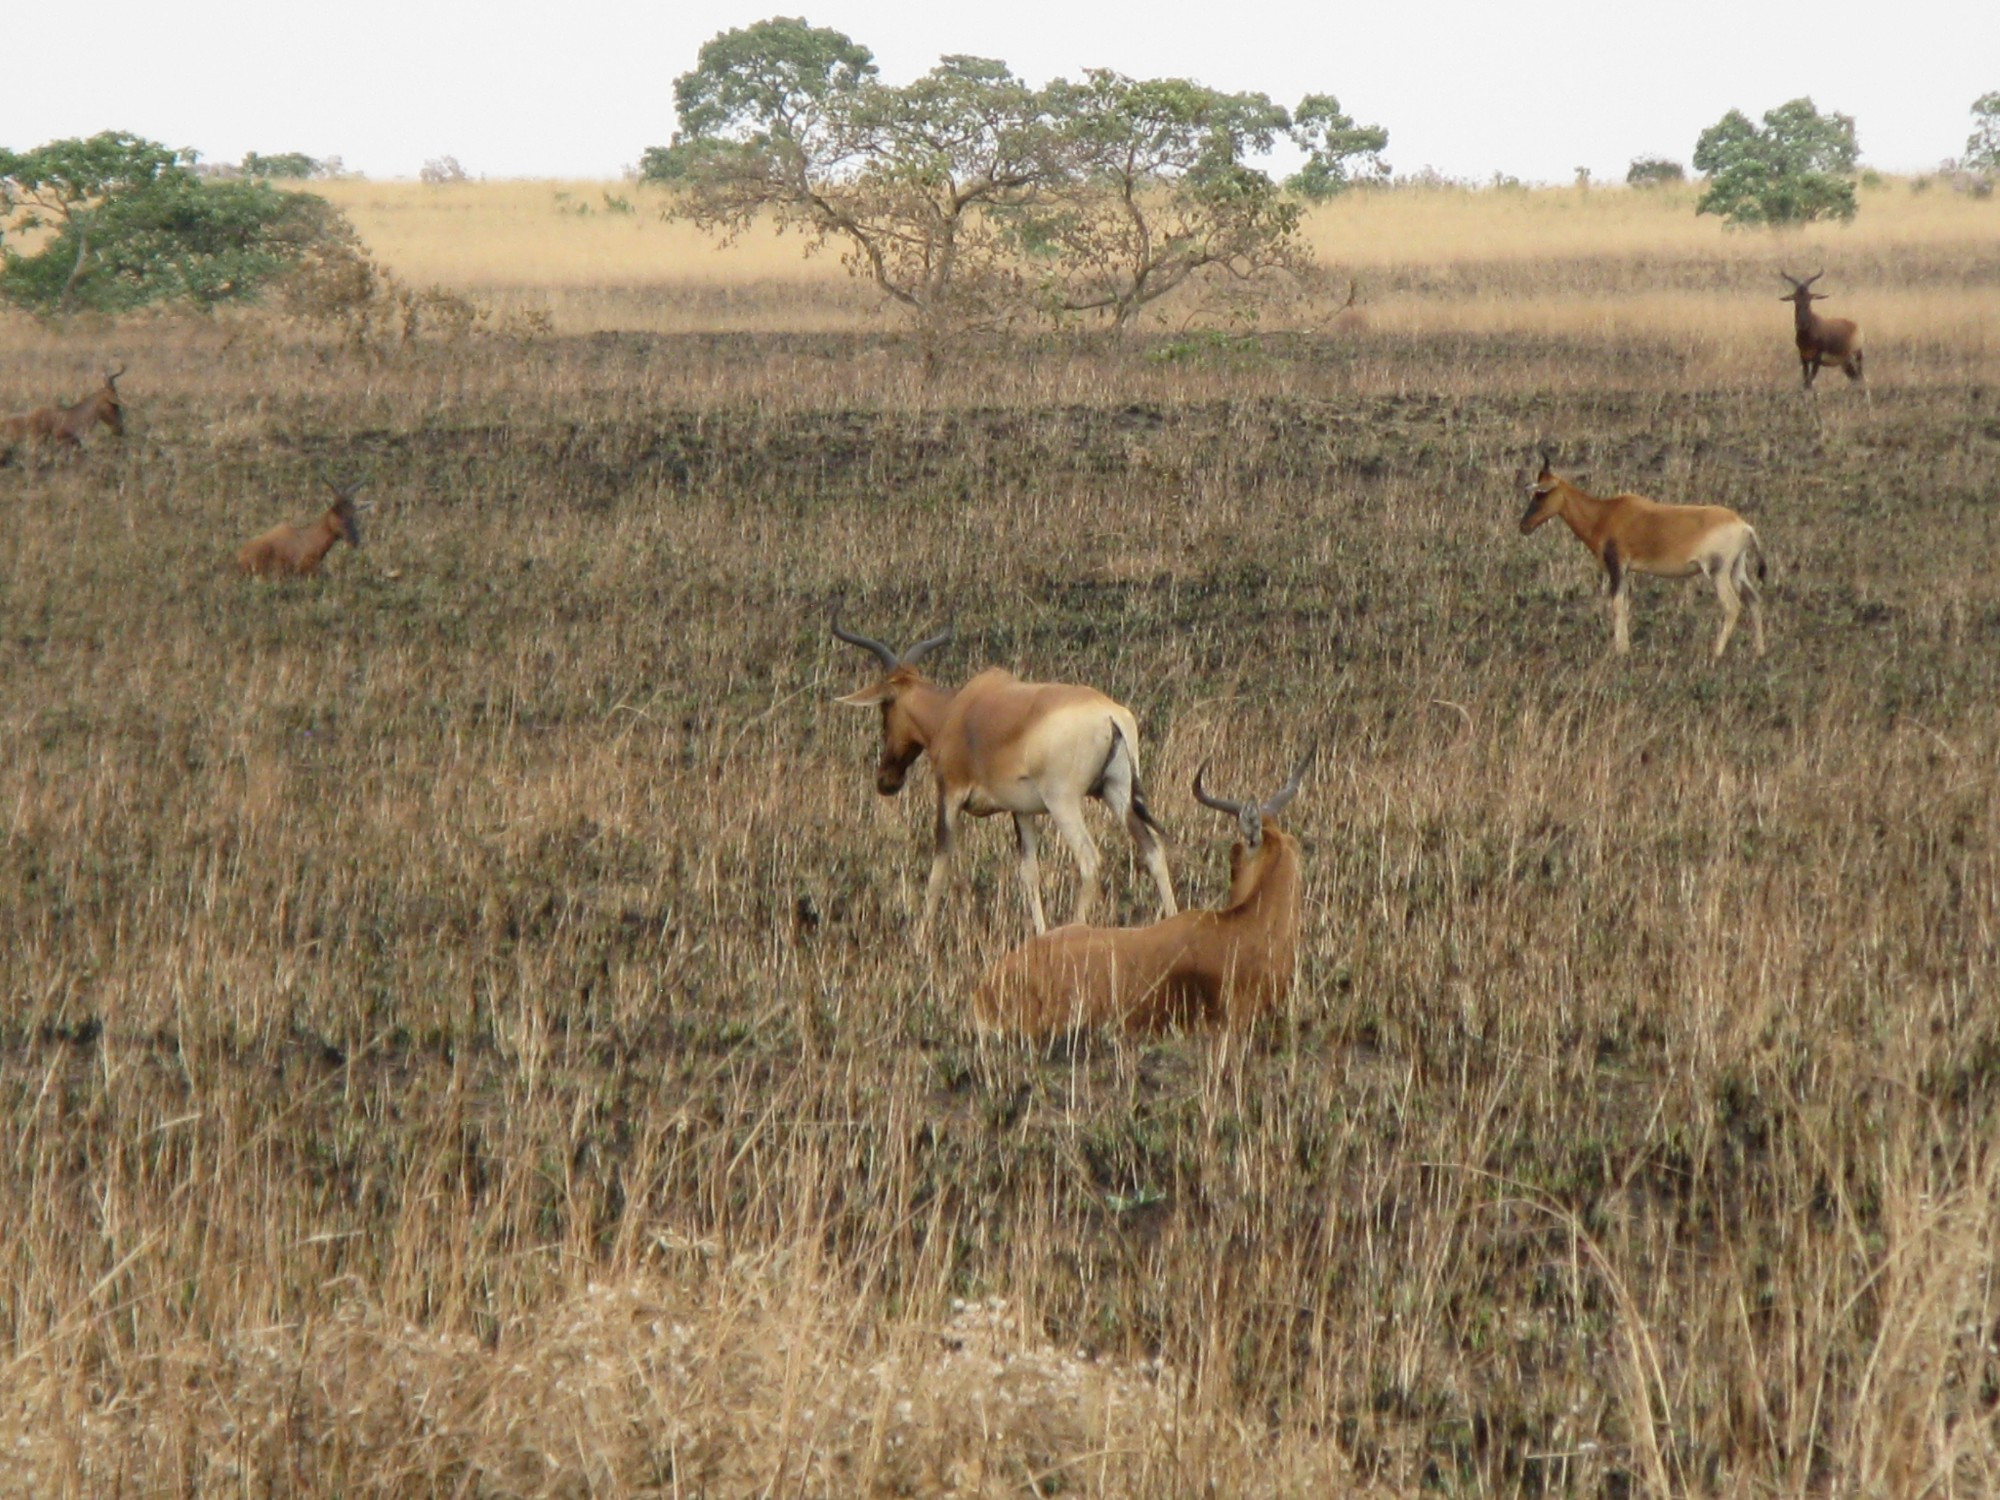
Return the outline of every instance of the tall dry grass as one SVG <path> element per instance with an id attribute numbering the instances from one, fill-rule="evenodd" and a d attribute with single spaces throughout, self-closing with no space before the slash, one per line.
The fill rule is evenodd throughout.
<path id="1" fill-rule="evenodd" d="M 618 333 L 413 347 L 356 365 L 281 330 L 155 323 L 55 336 L 8 326 L 11 404 L 126 357 L 130 433 L 77 461 L 0 467 L 0 1089 L 14 1144 L 0 1160 L 0 1432 L 17 1494 L 1988 1494 L 2000 1478 L 1995 1229 L 2000 693 L 1992 348 L 1978 331 L 1873 346 L 1876 390 L 1802 397 L 1776 301 L 1755 348 L 1593 326 L 1375 326 L 1317 336 L 1160 334 L 1117 347 L 1050 339 L 965 350 L 925 385 L 889 334 Z M 858 629 L 898 639 L 955 618 L 947 680 L 993 661 L 1114 691 L 1141 716 L 1149 790 L 1191 901 L 1220 893 L 1226 830 L 1185 792 L 1204 758 L 1229 785 L 1272 785 L 1310 736 L 1328 747 L 1288 821 L 1307 847 L 1305 954 L 1289 1009 L 1251 1039 L 1090 1040 L 1046 1054 L 975 1045 L 962 1016 L 972 983 L 1025 927 L 1002 829 L 975 828 L 935 953 L 908 950 L 929 822 L 922 774 L 900 802 L 871 791 L 875 720 L 831 705 L 867 665 L 824 631 L 835 598 Z M 1693 588 L 1642 587 L 1630 659 L 1612 662 L 1590 564 L 1566 537 L 1518 537 L 1509 474 L 1542 441 L 1600 483 L 1741 508 L 1774 558 L 1770 658 L 1705 662 L 1715 606 Z M 319 466 L 372 479 L 369 543 L 302 588 L 244 582 L 222 568 L 243 536 L 308 510 Z M 1959 248 L 1908 261 L 1910 297 L 1977 290 L 1986 262 Z M 1145 920 L 1150 890 L 1107 836 L 1119 918 Z M 1548 295 L 1573 262 L 1525 257 L 1510 275 Z"/>

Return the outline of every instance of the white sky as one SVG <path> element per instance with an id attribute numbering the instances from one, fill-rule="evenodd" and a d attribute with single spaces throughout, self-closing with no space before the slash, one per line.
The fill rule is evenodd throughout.
<path id="1" fill-rule="evenodd" d="M 231 163 L 250 150 L 335 155 L 372 177 L 413 176 L 426 158 L 452 154 L 475 176 L 610 178 L 673 133 L 671 84 L 713 34 L 775 14 L 801 13 L 872 48 L 885 80 L 902 83 L 953 51 L 1001 58 L 1032 83 L 1102 65 L 1136 76 L 1190 76 L 1219 89 L 1264 91 L 1288 107 L 1308 92 L 1333 92 L 1357 120 L 1390 130 L 1389 160 L 1400 174 L 1429 165 L 1455 177 L 1568 181 L 1576 165 L 1619 180 L 1633 155 L 1658 153 L 1686 162 L 1699 132 L 1733 106 L 1753 116 L 1800 94 L 1855 117 L 1865 164 L 1892 171 L 1926 169 L 1964 149 L 1973 99 L 2000 86 L 2000 0 L 1833 0 L 1780 7 L 1767 0 L 1471 0 L 1191 4 L 1028 0 L 960 6 L 929 0 L 724 0 L 703 6 L 618 4 L 608 0 L 340 0 L 313 6 L 235 0 L 99 0 L 39 3 L 9 3 L 0 84 L 0 145 L 17 148 L 118 128 Z"/>

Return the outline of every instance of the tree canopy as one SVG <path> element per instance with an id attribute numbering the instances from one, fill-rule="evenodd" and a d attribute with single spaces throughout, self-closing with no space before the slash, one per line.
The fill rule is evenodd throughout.
<path id="1" fill-rule="evenodd" d="M 1857 210 L 1854 176 L 1859 153 L 1853 118 L 1839 113 L 1821 114 L 1808 96 L 1791 101 L 1765 113 L 1761 126 L 1734 109 L 1700 135 L 1693 158 L 1695 169 L 1707 175 L 1707 185 L 1697 204 L 1697 212 L 1719 214 L 1731 225 L 1793 225 L 1824 219 L 1851 219 Z"/>
<path id="2" fill-rule="evenodd" d="M 204 182 L 193 173 L 194 155 L 117 131 L 86 138 L 59 140 L 25 152 L 0 149 L 0 299 L 43 315 L 58 316 L 78 311 L 121 312 L 156 301 L 181 300 L 204 306 L 254 297 L 271 279 L 297 263 L 312 247 L 345 230 L 345 222 L 329 204 L 308 194 L 280 191 L 261 181 Z"/>
<path id="3" fill-rule="evenodd" d="M 1972 105 L 1975 128 L 1967 140 L 1962 165 L 1968 170 L 1990 175 L 2000 174 L 2000 90 L 1981 95 Z"/>
<path id="4" fill-rule="evenodd" d="M 842 250 L 844 262 L 910 311 L 926 334 L 1041 311 L 1099 314 L 1121 328 L 1136 311 L 1210 269 L 1239 277 L 1303 262 L 1298 203 L 1250 160 L 1290 133 L 1309 153 L 1296 190 L 1322 197 L 1364 174 L 1379 175 L 1386 131 L 1355 125 L 1331 95 L 1309 96 L 1295 115 L 1259 93 L 1227 94 L 1185 79 L 1135 80 L 1105 69 L 1033 89 L 997 60 L 955 54 L 905 86 L 881 83 L 870 51 L 841 32 L 775 17 L 713 38 L 674 87 L 680 127 L 670 145 L 645 151 L 641 175 L 676 192 L 669 212 L 729 240 L 760 217 Z"/>

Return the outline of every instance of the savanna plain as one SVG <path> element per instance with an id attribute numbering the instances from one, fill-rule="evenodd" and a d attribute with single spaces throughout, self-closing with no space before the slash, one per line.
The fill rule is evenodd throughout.
<path id="1" fill-rule="evenodd" d="M 122 359 L 127 435 L 0 468 L 0 1492 L 28 1495 L 1988 1495 L 2000 1490 L 2000 577 L 2000 205 L 1893 181 L 1866 190 L 1855 226 L 1774 239 L 1698 221 L 1684 191 L 1384 191 L 1341 200 L 1311 220 L 1330 283 L 1261 313 L 1190 300 L 1123 340 L 1033 328 L 949 349 L 930 375 L 868 292 L 779 239 L 719 252 L 596 184 L 332 185 L 371 247 L 403 276 L 473 297 L 493 318 L 362 353 L 270 316 L 1 330 L 0 407 L 78 396 Z M 932 819 L 927 770 L 894 802 L 875 794 L 876 715 L 834 705 L 873 665 L 827 632 L 835 608 L 851 628 L 901 644 L 955 624 L 926 667 L 948 683 L 988 665 L 1101 687 L 1138 713 L 1146 784 L 1188 904 L 1220 897 L 1230 825 L 1189 796 L 1198 764 L 1226 796 L 1268 793 L 1311 741 L 1319 762 L 1284 822 L 1303 841 L 1307 888 L 1299 976 L 1284 1010 L 1247 1036 L 1081 1037 L 1046 1049 L 974 1039 L 970 990 L 1027 926 L 1003 825 L 973 825 L 936 940 L 913 948 Z M 1770 555 L 1769 655 L 1707 659 L 1717 608 L 1703 586 L 1640 580 L 1630 657 L 1615 660 L 1594 564 L 1559 527 L 1521 537 L 1515 471 L 1542 445 L 1590 487 L 1739 509 Z M 244 538 L 322 507 L 318 473 L 367 482 L 364 546 L 287 585 L 228 571 Z M 1866 390 L 1830 373 L 1803 395 L 1777 272 L 1821 269 L 1869 344 Z M 1094 811 L 1113 919 L 1149 921 L 1153 897 L 1122 833 Z M 1066 912 L 1074 867 L 1046 844 L 1046 900 Z"/>

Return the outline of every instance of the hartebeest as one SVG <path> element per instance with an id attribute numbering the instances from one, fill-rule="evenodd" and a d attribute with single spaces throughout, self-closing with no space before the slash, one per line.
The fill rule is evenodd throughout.
<path id="1" fill-rule="evenodd" d="M 1822 317 L 1811 310 L 1811 301 L 1826 300 L 1826 295 L 1810 291 L 1810 286 L 1824 274 L 1823 269 L 1802 281 L 1781 271 L 1779 275 L 1793 286 L 1793 292 L 1779 299 L 1794 305 L 1795 341 L 1802 367 L 1804 386 L 1811 390 L 1822 363 L 1837 364 L 1852 382 L 1863 380 L 1863 353 L 1858 325 L 1851 319 Z"/>
<path id="2" fill-rule="evenodd" d="M 70 449 L 80 449 L 84 433 L 100 421 L 116 435 L 123 436 L 122 406 L 115 382 L 126 370 L 122 363 L 117 369 L 104 372 L 100 388 L 79 402 L 66 407 L 50 405 L 23 414 L 0 419 L 0 439 L 10 444 L 16 442 Z"/>
<path id="3" fill-rule="evenodd" d="M 974 1019 L 982 1031 L 1019 1033 L 1035 1037 L 1104 1026 L 1147 1032 L 1203 1025 L 1242 1029 L 1283 1003 L 1293 980 L 1301 910 L 1301 864 L 1298 843 L 1272 821 L 1294 797 L 1312 757 L 1310 749 L 1283 788 L 1263 802 L 1234 802 L 1209 795 L 1198 770 L 1193 789 L 1198 802 L 1236 818 L 1240 835 L 1230 852 L 1231 881 L 1227 901 L 1220 908 L 1191 910 L 1139 929 L 1069 926 L 1034 937 L 1004 957 L 991 969 L 973 998 Z"/>
<path id="4" fill-rule="evenodd" d="M 1744 603 L 1748 602 L 1756 655 L 1765 653 L 1759 587 L 1768 570 L 1755 531 L 1736 512 L 1720 506 L 1664 505 L 1628 492 L 1599 498 L 1551 472 L 1551 455 L 1544 451 L 1540 475 L 1531 482 L 1519 475 L 1531 498 L 1519 526 L 1524 535 L 1558 515 L 1598 561 L 1605 574 L 1612 604 L 1614 649 L 1621 653 L 1629 650 L 1629 592 L 1632 573 L 1684 578 L 1701 572 L 1711 580 L 1725 613 L 1712 652 L 1717 659 L 1723 654 Z"/>
<path id="5" fill-rule="evenodd" d="M 1020 878 L 1036 932 L 1047 929 L 1041 900 L 1034 819 L 1047 815 L 1071 850 L 1080 870 L 1073 921 L 1086 920 L 1096 893 L 1100 856 L 1082 815 L 1086 798 L 1098 798 L 1124 823 L 1157 888 L 1164 915 L 1177 911 L 1160 832 L 1145 803 L 1140 780 L 1138 727 L 1132 712 L 1102 693 L 1085 686 L 1023 682 L 999 667 L 981 672 L 954 693 L 934 685 L 915 669 L 922 656 L 951 639 L 949 630 L 897 653 L 881 642 L 843 630 L 835 618 L 830 624 L 836 638 L 873 653 L 885 672 L 879 680 L 837 701 L 850 706 L 881 708 L 884 744 L 876 772 L 877 791 L 886 797 L 898 794 L 915 759 L 928 752 L 938 793 L 933 861 L 918 936 L 920 944 L 929 933 L 944 889 L 961 819 L 1011 813 L 1016 834 Z"/>
<path id="6" fill-rule="evenodd" d="M 334 503 L 314 522 L 303 527 L 283 522 L 246 543 L 236 556 L 236 566 L 242 573 L 258 576 L 309 576 L 316 572 L 329 550 L 342 538 L 358 549 L 362 544 L 358 518 L 373 502 L 356 504 L 353 497 L 361 489 L 358 483 L 343 488 L 322 476 L 322 481 L 334 495 Z"/>

